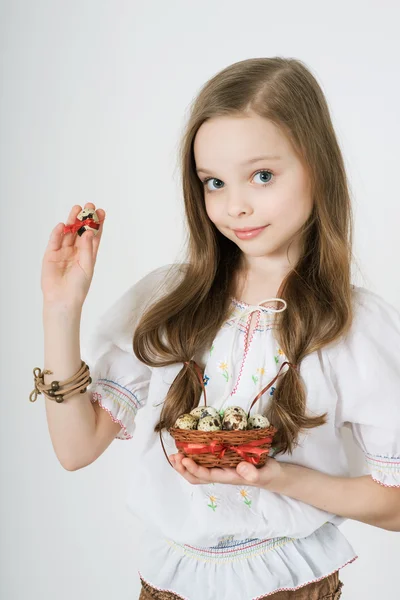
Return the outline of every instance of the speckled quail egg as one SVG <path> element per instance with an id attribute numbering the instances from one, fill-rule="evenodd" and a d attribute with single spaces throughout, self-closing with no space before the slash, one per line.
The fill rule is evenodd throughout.
<path id="1" fill-rule="evenodd" d="M 228 414 L 225 412 L 222 422 L 222 430 L 247 430 L 247 416 L 235 411 L 228 412 Z"/>
<path id="2" fill-rule="evenodd" d="M 247 414 L 244 409 L 239 406 L 230 406 L 226 408 L 224 412 L 224 418 L 230 414 L 238 414 L 246 418 L 247 420 Z"/>
<path id="3" fill-rule="evenodd" d="M 197 429 L 197 427 L 198 419 L 194 416 L 190 414 L 187 413 L 182 415 L 175 421 L 174 427 L 176 428 L 188 430 L 193 430 Z"/>
<path id="4" fill-rule="evenodd" d="M 215 417 L 219 417 L 219 413 L 218 412 L 215 408 L 206 406 L 199 406 L 194 409 L 189 413 L 194 416 L 198 419 L 203 419 L 203 418 L 208 416 Z"/>
<path id="5" fill-rule="evenodd" d="M 218 415 L 216 416 L 206 416 L 198 421 L 198 424 L 197 429 L 203 431 L 214 431 L 221 430 L 222 428 L 221 421 Z"/>
<path id="6" fill-rule="evenodd" d="M 247 428 L 250 429 L 261 429 L 266 428 L 270 426 L 270 422 L 269 421 L 264 415 L 260 414 L 255 414 L 248 419 L 248 423 Z"/>

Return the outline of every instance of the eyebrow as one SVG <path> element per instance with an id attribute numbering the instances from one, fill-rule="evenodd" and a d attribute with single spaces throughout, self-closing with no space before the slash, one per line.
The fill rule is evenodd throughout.
<path id="1" fill-rule="evenodd" d="M 282 160 L 282 156 L 272 155 L 266 155 L 264 156 L 256 157 L 240 163 L 240 166 L 244 166 L 261 161 L 262 160 Z M 201 172 L 211 174 L 212 172 L 213 171 L 203 168 L 199 168 L 195 170 L 197 173 Z"/>

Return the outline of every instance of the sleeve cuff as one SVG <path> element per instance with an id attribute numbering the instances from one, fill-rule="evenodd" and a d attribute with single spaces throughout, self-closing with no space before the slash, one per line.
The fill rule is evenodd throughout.
<path id="1" fill-rule="evenodd" d="M 115 438 L 125 440 L 131 439 L 135 426 L 134 420 L 137 412 L 144 404 L 144 401 L 140 399 L 139 394 L 134 392 L 114 381 L 107 379 L 98 379 L 92 389 L 91 403 L 98 402 L 102 409 L 106 410 L 113 421 L 121 426 L 121 430 Z"/>
<path id="2" fill-rule="evenodd" d="M 369 473 L 374 481 L 386 487 L 400 487 L 400 455 L 394 457 L 390 456 L 377 455 L 365 453 L 365 457 Z"/>

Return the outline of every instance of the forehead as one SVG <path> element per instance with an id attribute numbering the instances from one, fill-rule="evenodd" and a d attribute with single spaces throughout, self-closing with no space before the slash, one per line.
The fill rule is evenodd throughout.
<path id="1" fill-rule="evenodd" d="M 194 155 L 197 168 L 211 168 L 221 167 L 225 164 L 238 164 L 252 157 L 266 155 L 279 155 L 283 158 L 292 156 L 294 152 L 288 139 L 275 124 L 268 120 L 259 116 L 243 117 L 232 117 L 224 116 L 211 119 L 203 123 L 197 132 L 194 142 Z"/>

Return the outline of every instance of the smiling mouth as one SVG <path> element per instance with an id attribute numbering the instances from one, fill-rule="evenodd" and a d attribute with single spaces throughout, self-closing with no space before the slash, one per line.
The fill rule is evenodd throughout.
<path id="1" fill-rule="evenodd" d="M 264 226 L 250 228 L 234 229 L 233 230 L 234 232 L 243 233 L 253 231 L 267 227 L 268 225 Z"/>
<path id="2" fill-rule="evenodd" d="M 235 230 L 233 231 L 236 237 L 237 238 L 241 240 L 249 240 L 253 239 L 262 234 L 262 232 L 269 226 L 264 226 L 257 228 L 253 229 L 241 230 Z"/>

